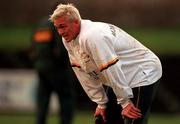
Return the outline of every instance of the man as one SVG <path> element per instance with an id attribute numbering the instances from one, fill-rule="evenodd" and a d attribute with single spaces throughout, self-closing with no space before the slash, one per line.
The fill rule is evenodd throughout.
<path id="1" fill-rule="evenodd" d="M 34 66 L 38 73 L 39 80 L 37 92 L 37 124 L 45 124 L 47 119 L 48 108 L 50 100 L 50 96 L 51 97 L 53 93 L 57 94 L 59 105 L 59 114 L 60 124 L 72 124 L 72 122 L 74 111 L 75 98 L 72 80 L 73 79 L 72 74 L 69 67 L 68 58 L 67 52 L 62 44 L 61 39 L 53 24 L 49 21 L 48 22 L 48 18 L 44 18 L 33 34 L 33 40 L 34 54 L 33 58 L 34 62 Z"/>
<path id="2" fill-rule="evenodd" d="M 63 42 L 68 52 L 71 64 L 76 75 L 85 91 L 91 100 L 97 103 L 97 107 L 94 115 L 96 116 L 101 115 L 104 122 L 107 122 L 106 113 L 106 107 L 108 102 L 108 98 L 106 94 L 103 85 L 108 86 L 112 88 L 116 96 L 117 102 L 121 107 L 121 113 L 119 110 L 119 116 L 122 115 L 122 121 L 127 124 L 146 124 L 151 105 L 156 88 L 158 84 L 157 82 L 160 78 L 162 74 L 162 69 L 160 61 L 156 55 L 151 51 L 134 38 L 125 32 L 121 29 L 111 24 L 104 23 L 100 22 L 93 22 L 89 20 L 81 19 L 79 12 L 72 4 L 60 4 L 53 13 L 50 18 L 50 19 L 54 24 L 59 33 L 63 38 Z"/>

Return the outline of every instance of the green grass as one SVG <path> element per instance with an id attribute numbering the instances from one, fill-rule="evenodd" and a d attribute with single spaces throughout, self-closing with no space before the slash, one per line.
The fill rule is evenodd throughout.
<path id="1" fill-rule="evenodd" d="M 23 115 L 19 114 L 18 115 L 14 114 L 10 115 L 2 115 L 1 113 L 0 118 L 0 124 L 35 124 L 35 115 L 27 114 Z M 175 115 L 169 114 L 152 114 L 150 117 L 149 124 L 180 124 L 180 116 L 179 114 Z M 94 124 L 93 112 L 87 111 L 78 111 L 80 112 L 76 112 L 73 124 Z M 53 115 L 50 115 L 48 119 L 48 124 L 58 124 L 58 120 L 57 116 Z"/>
<path id="2" fill-rule="evenodd" d="M 5 114 L 6 115 L 0 114 L 0 124 L 35 124 L 35 115 L 31 114 Z M 94 120 L 93 116 L 93 112 L 87 111 L 78 111 L 80 112 L 76 112 L 75 115 L 73 122 L 75 122 L 72 124 L 93 124 Z M 58 124 L 59 121 L 57 116 L 53 114 L 54 115 L 50 115 L 47 121 L 48 121 L 48 124 Z"/>
<path id="3" fill-rule="evenodd" d="M 138 40 L 144 44 L 149 48 L 151 49 L 156 53 L 168 55 L 175 54 L 180 54 L 180 28 L 130 28 L 132 29 L 125 28 L 127 29 L 123 29 L 133 36 Z M 33 29 L 33 27 L 31 26 L 14 26 L 10 27 L 0 26 L 0 49 L 3 49 L 9 51 L 15 51 L 19 50 L 24 49 L 30 46 L 31 42 L 31 37 Z"/>
<path id="4" fill-rule="evenodd" d="M 160 114 L 153 114 L 150 116 L 149 123 L 150 124 L 180 124 L 180 116 L 178 113 L 177 115 L 171 114 L 162 114 L 164 115 Z"/>

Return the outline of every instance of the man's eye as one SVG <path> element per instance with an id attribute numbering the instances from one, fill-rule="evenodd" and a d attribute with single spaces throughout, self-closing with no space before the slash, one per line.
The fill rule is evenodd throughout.
<path id="1" fill-rule="evenodd" d="M 66 27 L 67 26 L 59 26 L 56 28 L 61 29 L 62 29 Z"/>
<path id="2" fill-rule="evenodd" d="M 65 26 L 61 26 L 58 28 L 65 28 Z"/>

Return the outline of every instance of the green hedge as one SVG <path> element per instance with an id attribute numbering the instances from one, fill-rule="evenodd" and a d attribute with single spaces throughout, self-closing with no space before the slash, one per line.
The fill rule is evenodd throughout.
<path id="1" fill-rule="evenodd" d="M 126 31 L 137 39 L 151 49 L 156 53 L 166 55 L 175 55 L 180 54 L 180 28 L 135 28 L 130 28 L 132 29 L 125 28 L 127 29 L 123 29 Z M 11 27 L 0 27 L 0 49 L 6 50 L 9 51 L 15 51 L 28 48 L 30 46 L 31 42 L 31 37 L 33 29 L 33 26 L 16 26 Z"/>

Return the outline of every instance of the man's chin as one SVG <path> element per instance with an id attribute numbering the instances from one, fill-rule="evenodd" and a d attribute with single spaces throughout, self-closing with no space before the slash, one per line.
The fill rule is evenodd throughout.
<path id="1" fill-rule="evenodd" d="M 72 40 L 66 39 L 65 40 L 66 42 L 70 42 Z"/>

